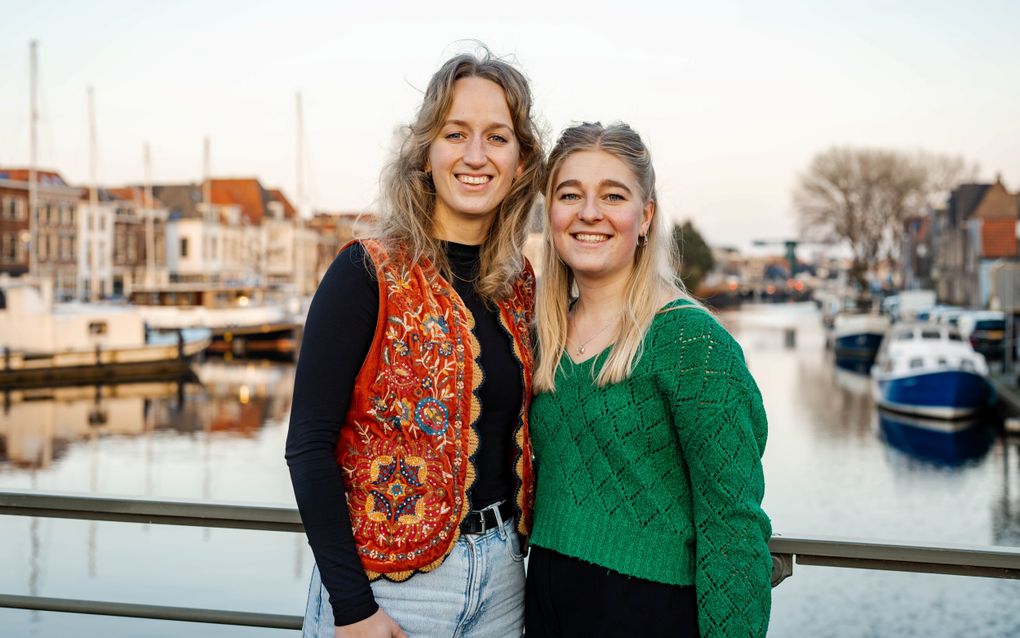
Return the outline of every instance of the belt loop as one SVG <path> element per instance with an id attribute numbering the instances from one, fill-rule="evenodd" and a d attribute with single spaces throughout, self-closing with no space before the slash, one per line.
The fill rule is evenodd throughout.
<path id="1" fill-rule="evenodd" d="M 504 529 L 504 522 L 501 516 L 500 507 L 504 501 L 497 502 L 491 506 L 495 515 L 497 532 L 500 538 L 505 541 L 508 539 L 507 533 Z"/>

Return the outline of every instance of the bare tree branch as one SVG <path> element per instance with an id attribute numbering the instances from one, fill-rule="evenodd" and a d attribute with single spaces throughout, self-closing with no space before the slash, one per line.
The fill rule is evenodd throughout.
<path id="1" fill-rule="evenodd" d="M 938 155 L 921 152 L 911 155 L 889 150 L 834 147 L 816 155 L 805 173 L 801 174 L 793 193 L 793 201 L 798 212 L 801 233 L 805 238 L 835 242 L 847 242 L 853 253 L 852 275 L 863 290 L 867 273 L 881 258 L 897 264 L 906 220 L 925 212 L 928 207 L 944 200 L 950 190 L 963 179 L 976 174 L 976 167 L 969 166 L 962 158 Z"/>

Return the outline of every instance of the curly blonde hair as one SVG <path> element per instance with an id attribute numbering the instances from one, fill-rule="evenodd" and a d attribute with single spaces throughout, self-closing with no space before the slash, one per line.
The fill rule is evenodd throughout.
<path id="1" fill-rule="evenodd" d="M 456 82 L 462 78 L 479 77 L 496 83 L 504 92 L 520 150 L 522 169 L 504 200 L 500 204 L 481 249 L 479 274 L 475 286 L 480 296 L 490 301 L 507 297 L 524 266 L 523 250 L 530 214 L 539 189 L 543 160 L 541 137 L 532 117 L 532 97 L 528 81 L 520 71 L 483 48 L 481 55 L 461 54 L 450 59 L 432 76 L 414 121 L 403 129 L 403 138 L 395 157 L 383 172 L 381 188 L 383 213 L 376 230 L 381 239 L 393 247 L 400 246 L 407 250 L 413 260 L 426 257 L 449 280 L 452 273 L 441 241 L 432 235 L 436 192 L 431 177 L 424 171 L 430 147 L 438 135 L 452 104 Z"/>

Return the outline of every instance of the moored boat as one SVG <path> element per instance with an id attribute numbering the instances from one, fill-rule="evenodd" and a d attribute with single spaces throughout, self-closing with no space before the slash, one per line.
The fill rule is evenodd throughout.
<path id="1" fill-rule="evenodd" d="M 131 377 L 177 375 L 188 369 L 190 360 L 210 345 L 211 335 L 208 329 L 189 329 L 165 334 L 147 331 L 142 318 L 129 307 L 81 304 L 54 304 L 49 286 L 16 281 L 0 285 L 0 386 L 8 387 L 71 382 L 98 382 Z"/>
<path id="2" fill-rule="evenodd" d="M 988 368 L 984 357 L 963 340 L 958 331 L 946 325 L 914 324 L 900 324 L 893 327 L 884 339 L 872 370 L 873 385 L 876 403 L 887 409 L 927 417 L 950 419 L 966 417 L 977 413 L 990 404 L 994 397 L 991 387 L 987 380 Z"/>
<path id="3" fill-rule="evenodd" d="M 832 339 L 836 365 L 842 369 L 867 375 L 874 362 L 877 352 L 890 325 L 889 318 L 880 315 L 868 314 L 839 313 L 834 320 Z"/>
<path id="4" fill-rule="evenodd" d="M 158 287 L 135 288 L 128 297 L 132 306 L 136 307 L 151 328 L 164 330 L 191 327 L 203 327 L 211 330 L 213 341 L 208 351 L 218 353 L 231 353 L 239 355 L 292 353 L 296 348 L 295 330 L 300 327 L 294 320 L 286 302 L 269 299 L 266 291 L 257 287 L 214 284 L 177 283 Z"/>

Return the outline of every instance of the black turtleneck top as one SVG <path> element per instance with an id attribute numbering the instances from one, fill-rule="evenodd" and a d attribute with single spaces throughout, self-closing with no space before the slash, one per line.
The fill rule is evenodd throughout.
<path id="1" fill-rule="evenodd" d="M 297 366 L 286 452 L 297 504 L 322 581 L 330 596 L 336 625 L 347 625 L 368 617 L 378 609 L 356 549 L 335 451 L 356 378 L 373 340 L 379 306 L 379 294 L 374 267 L 361 244 L 353 244 L 338 255 L 321 281 L 309 309 Z M 520 365 L 513 354 L 511 337 L 500 323 L 496 304 L 486 304 L 473 288 L 479 267 L 480 247 L 446 243 L 446 252 L 453 274 L 453 286 L 475 319 L 474 332 L 481 349 L 480 364 L 485 378 L 478 392 L 482 411 L 476 425 L 480 445 L 473 459 L 477 478 L 468 495 L 473 509 L 480 509 L 495 502 L 514 497 L 515 481 L 512 469 L 513 446 L 512 437 L 522 404 L 523 386 Z"/>

